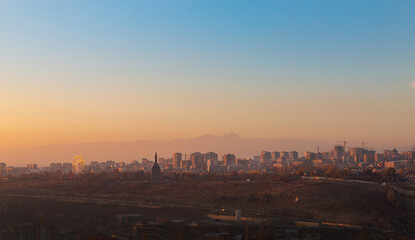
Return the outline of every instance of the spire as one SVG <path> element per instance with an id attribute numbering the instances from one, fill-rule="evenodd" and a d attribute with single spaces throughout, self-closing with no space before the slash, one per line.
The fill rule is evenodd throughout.
<path id="1" fill-rule="evenodd" d="M 155 153 L 155 162 L 152 168 L 152 180 L 157 181 L 159 181 L 161 176 L 161 171 L 160 167 L 157 162 L 157 153 Z"/>

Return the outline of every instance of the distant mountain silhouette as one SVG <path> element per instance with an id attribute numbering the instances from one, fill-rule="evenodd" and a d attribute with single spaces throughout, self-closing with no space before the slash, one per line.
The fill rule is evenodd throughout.
<path id="1" fill-rule="evenodd" d="M 22 148 L 9 150 L 0 151 L 0 162 L 5 162 L 10 165 L 17 166 L 24 166 L 28 163 L 38 163 L 39 165 L 46 166 L 53 162 L 71 162 L 74 157 L 79 154 L 83 156 L 87 162 L 94 161 L 105 161 L 109 160 L 129 162 L 132 160 L 140 160 L 144 158 L 152 159 L 155 151 L 161 157 L 170 158 L 173 152 L 181 152 L 188 155 L 193 152 L 205 152 L 212 151 L 218 153 L 220 157 L 226 153 L 234 153 L 238 157 L 252 157 L 255 155 L 259 155 L 261 151 L 298 151 L 301 155 L 306 151 L 315 151 L 318 145 L 321 151 L 327 151 L 332 148 L 331 144 L 317 141 L 290 139 L 249 139 L 243 138 L 233 132 L 225 135 L 218 136 L 207 134 L 199 137 L 186 139 L 178 139 L 166 141 L 152 141 L 142 140 L 130 142 L 110 142 L 84 143 L 64 144 Z"/>

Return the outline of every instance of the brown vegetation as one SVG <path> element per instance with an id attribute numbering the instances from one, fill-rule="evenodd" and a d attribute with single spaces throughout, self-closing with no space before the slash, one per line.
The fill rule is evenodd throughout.
<path id="1" fill-rule="evenodd" d="M 378 184 L 345 182 L 341 181 L 304 180 L 299 177 L 300 173 L 278 174 L 236 174 L 223 176 L 217 175 L 174 174 L 165 177 L 162 183 L 153 183 L 149 181 L 150 177 L 147 173 L 114 173 L 109 174 L 69 175 L 62 175 L 58 177 L 47 175 L 27 176 L 23 178 L 13 179 L 8 183 L 3 183 L 0 187 L 0 192 L 5 193 L 91 197 L 143 201 L 155 203 L 162 203 L 200 207 L 214 209 L 223 209 L 230 213 L 237 209 L 242 209 L 243 213 L 279 216 L 284 217 L 342 223 L 380 228 L 395 229 L 406 227 L 415 226 L 414 214 L 402 204 L 401 200 L 397 201 L 396 193 L 385 186 Z"/>

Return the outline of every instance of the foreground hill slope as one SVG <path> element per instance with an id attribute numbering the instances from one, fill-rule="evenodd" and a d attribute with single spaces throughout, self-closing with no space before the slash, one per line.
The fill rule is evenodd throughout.
<path id="1" fill-rule="evenodd" d="M 394 192 L 390 187 L 377 184 L 336 181 L 329 181 L 293 179 L 280 180 L 272 178 L 255 177 L 247 181 L 246 177 L 211 179 L 193 176 L 181 176 L 162 183 L 154 183 L 142 181 L 133 181 L 117 177 L 109 179 L 95 176 L 69 181 L 60 180 L 56 181 L 30 180 L 18 182 L 13 182 L 1 185 L 0 193 L 11 193 L 33 195 L 73 196 L 92 198 L 104 198 L 146 202 L 171 204 L 171 206 L 192 206 L 210 209 L 219 209 L 231 214 L 236 209 L 241 209 L 243 213 L 257 215 L 270 215 L 288 218 L 340 223 L 396 230 L 415 226 L 414 199 L 405 198 Z"/>

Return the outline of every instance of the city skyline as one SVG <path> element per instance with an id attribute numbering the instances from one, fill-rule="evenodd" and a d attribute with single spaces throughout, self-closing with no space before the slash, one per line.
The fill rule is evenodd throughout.
<path id="1" fill-rule="evenodd" d="M 141 140 L 162 141 L 191 138 L 208 134 L 219 135 L 230 132 L 235 132 L 246 138 L 285 139 L 306 139 L 331 143 L 345 139 L 351 142 L 368 142 L 373 146 L 412 146 L 415 142 L 415 116 L 412 111 L 415 107 L 415 73 L 412 66 L 415 59 L 415 31 L 411 23 L 415 22 L 414 1 L 361 1 L 303 3 L 266 1 L 262 2 L 230 1 L 226 3 L 215 1 L 203 2 L 167 1 L 113 3 L 108 1 L 36 2 L 16 2 L 6 1 L 0 3 L 0 27 L 3 33 L 0 43 L 0 150 L 58 144 L 94 142 L 125 142 Z"/>
<path id="2" fill-rule="evenodd" d="M 393 150 L 387 149 L 377 152 L 376 150 L 365 147 L 363 142 L 361 147 L 353 147 L 347 146 L 348 141 L 343 141 L 343 145 L 341 144 L 336 145 L 328 151 L 321 150 L 318 146 L 316 152 L 310 151 L 306 151 L 302 156 L 297 150 L 285 151 L 263 151 L 255 153 L 249 157 L 245 156 L 242 157 L 230 152 L 220 154 L 211 151 L 203 152 L 198 151 L 189 153 L 175 152 L 170 153 L 165 156 L 158 157 L 157 151 L 153 161 L 144 156 L 141 160 L 110 160 L 94 159 L 87 161 L 80 155 L 75 156 L 72 162 L 67 161 L 59 162 L 54 161 L 40 164 L 31 162 L 26 164 L 27 167 L 15 166 L 11 166 L 6 163 L 0 163 L 0 175 L 17 175 L 23 173 L 60 171 L 65 174 L 71 172 L 75 174 L 85 174 L 103 172 L 110 173 L 116 171 L 121 172 L 130 171 L 145 171 L 150 172 L 151 168 L 152 175 L 156 174 L 158 179 L 160 178 L 160 172 L 164 170 L 169 173 L 178 172 L 186 172 L 201 173 L 206 172 L 217 174 L 223 174 L 235 172 L 246 172 L 250 171 L 267 172 L 274 171 L 279 168 L 299 167 L 336 167 L 344 169 L 353 169 L 359 171 L 363 171 L 368 169 L 377 171 L 391 167 L 391 168 L 411 170 L 415 156 L 415 147 L 410 150 L 404 151 L 398 151 L 395 147 Z"/>
<path id="3" fill-rule="evenodd" d="M 411 151 L 415 149 L 415 145 L 405 146 L 396 146 L 391 143 L 385 146 L 380 146 L 374 147 L 371 143 L 365 142 L 351 142 L 346 139 L 329 143 L 320 141 L 289 139 L 250 139 L 242 137 L 234 133 L 230 133 L 218 136 L 208 134 L 194 138 L 182 139 L 176 139 L 168 141 L 149 141 L 145 140 L 126 142 L 107 142 L 62 144 L 20 148 L 0 151 L 0 159 L 9 164 L 19 166 L 24 166 L 28 163 L 37 163 L 42 166 L 46 166 L 57 161 L 70 162 L 75 155 L 84 155 L 87 162 L 96 161 L 115 161 L 128 162 L 134 160 L 147 159 L 151 159 L 154 152 L 158 152 L 161 157 L 171 158 L 177 152 L 181 153 L 180 159 L 189 159 L 192 153 L 199 152 L 215 152 L 220 155 L 231 153 L 236 155 L 239 158 L 251 158 L 264 151 L 285 153 L 287 158 L 290 151 L 297 151 L 299 156 L 305 156 L 307 152 L 329 152 L 335 146 L 346 147 L 347 151 L 350 149 L 362 148 L 379 152 L 396 149 L 400 152 Z"/>
<path id="4" fill-rule="evenodd" d="M 68 1 L 44 0 L 0 1 L 0 239 L 35 239 L 39 240 L 94 239 L 134 240 L 141 239 L 219 240 L 300 239 L 415 239 L 415 0 L 260 0 L 173 0 L 72 0 Z"/>

